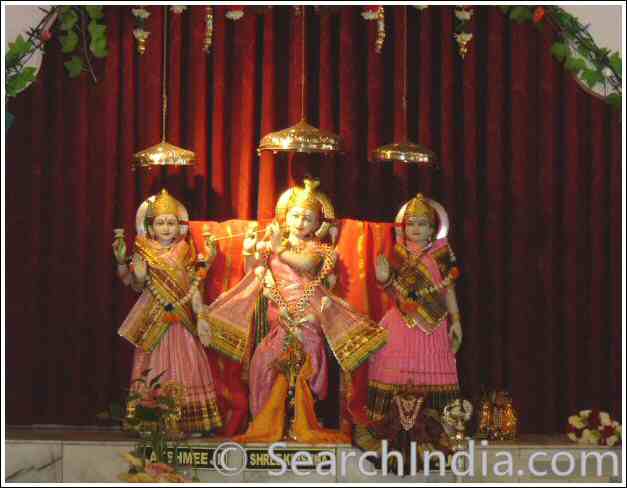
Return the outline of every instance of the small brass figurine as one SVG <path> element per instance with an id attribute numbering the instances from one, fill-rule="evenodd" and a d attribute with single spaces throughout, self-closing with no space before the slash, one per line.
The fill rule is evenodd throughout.
<path id="1" fill-rule="evenodd" d="M 487 397 L 485 397 L 482 401 L 479 413 L 478 437 L 486 437 L 492 440 L 512 440 L 516 439 L 517 433 L 518 415 L 514 407 L 511 396 L 507 391 L 501 390 L 491 392 Z"/>

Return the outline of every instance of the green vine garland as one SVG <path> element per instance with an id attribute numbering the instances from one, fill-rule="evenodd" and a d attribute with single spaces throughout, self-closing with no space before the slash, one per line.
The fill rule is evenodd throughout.
<path id="1" fill-rule="evenodd" d="M 600 48 L 595 42 L 588 30 L 588 26 L 583 25 L 576 17 L 557 6 L 503 6 L 499 7 L 510 19 L 519 23 L 531 22 L 539 28 L 543 27 L 543 22 L 549 22 L 557 28 L 560 38 L 551 46 L 551 52 L 555 59 L 561 62 L 567 70 L 580 79 L 591 89 L 599 85 L 603 86 L 605 92 L 614 91 L 604 98 L 613 107 L 620 110 L 622 103 L 622 60 L 620 54 L 605 48 Z"/>
<path id="2" fill-rule="evenodd" d="M 16 96 L 27 88 L 36 79 L 37 69 L 26 65 L 37 51 L 43 51 L 46 43 L 55 35 L 58 39 L 63 53 L 70 57 L 64 64 L 70 78 L 76 78 L 84 72 L 89 72 L 94 82 L 98 81 L 92 62 L 94 58 L 103 58 L 108 55 L 107 44 L 107 27 L 104 20 L 103 6 L 54 6 L 49 9 L 42 9 L 45 13 L 44 18 L 26 33 L 26 38 L 20 35 L 10 44 L 5 56 L 5 101 Z M 6 111 L 6 129 L 12 124 L 14 116 Z"/>

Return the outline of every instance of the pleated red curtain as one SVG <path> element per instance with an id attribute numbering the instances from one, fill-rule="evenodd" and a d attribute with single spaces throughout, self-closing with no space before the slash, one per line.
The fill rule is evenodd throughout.
<path id="1" fill-rule="evenodd" d="M 549 55 L 554 32 L 511 23 L 495 7 L 477 7 L 471 24 L 475 35 L 465 61 L 460 59 L 453 38 L 453 7 L 431 7 L 421 12 L 412 8 L 386 7 L 387 38 L 381 55 L 374 53 L 375 23 L 362 20 L 359 7 L 339 7 L 308 15 L 306 116 L 315 126 L 341 133 L 347 151 L 333 158 L 255 154 L 261 135 L 297 122 L 301 117 L 301 20 L 291 7 L 274 7 L 233 22 L 225 18 L 225 6 L 216 7 L 212 53 L 203 53 L 204 7 L 193 6 L 181 15 L 170 15 L 168 62 L 169 96 L 168 141 L 195 150 L 199 161 L 193 169 L 132 172 L 129 163 L 133 152 L 159 142 L 161 136 L 162 10 L 151 6 L 149 50 L 141 57 L 135 53 L 130 7 L 106 7 L 110 55 L 96 67 L 101 81 L 68 80 L 57 45 L 49 49 L 38 81 L 9 105 L 17 120 L 6 136 L 6 333 L 7 423 L 12 424 L 93 424 L 96 415 L 127 386 L 132 350 L 115 333 L 135 298 L 116 281 L 110 247 L 113 227 L 132 229 L 136 205 L 164 185 L 187 205 L 193 220 L 270 218 L 280 191 L 307 172 L 319 177 L 343 218 L 391 222 L 399 206 L 419 190 L 445 205 L 453 224 L 450 238 L 464 273 L 458 287 L 465 343 L 457 359 L 463 390 L 470 398 L 485 388 L 508 388 L 520 410 L 522 432 L 560 432 L 568 415 L 580 408 L 601 407 L 619 418 L 621 389 L 621 130 L 618 117 L 605 103 L 584 91 Z M 404 135 L 435 150 L 441 162 L 440 172 L 367 162 L 369 151 Z M 408 118 L 401 118 L 400 72 L 405 14 L 407 25 Z"/>

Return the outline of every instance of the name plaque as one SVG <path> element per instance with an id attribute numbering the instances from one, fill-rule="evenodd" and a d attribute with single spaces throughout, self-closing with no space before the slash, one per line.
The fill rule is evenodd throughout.
<path id="1" fill-rule="evenodd" d="M 169 445 L 166 450 L 168 463 L 173 463 L 175 458 L 178 465 L 184 467 L 201 470 L 207 470 L 230 471 L 224 468 L 242 467 L 242 456 L 245 452 L 245 470 L 250 471 L 278 470 L 285 466 L 290 467 L 295 462 L 301 470 L 315 470 L 318 465 L 332 462 L 335 453 L 333 448 L 325 447 L 308 447 L 300 446 L 274 447 L 271 451 L 269 447 L 250 447 L 242 446 L 242 450 L 238 453 L 231 451 L 225 453 L 219 452 L 215 454 L 219 446 L 197 445 L 175 446 Z M 152 452 L 152 448 L 145 447 L 146 459 L 155 463 L 156 459 Z M 214 459 L 218 464 L 223 463 L 227 466 L 214 466 Z"/>

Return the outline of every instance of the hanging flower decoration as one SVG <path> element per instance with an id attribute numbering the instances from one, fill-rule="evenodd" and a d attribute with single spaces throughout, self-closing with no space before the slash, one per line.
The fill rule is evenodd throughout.
<path id="1" fill-rule="evenodd" d="M 536 25 L 537 24 L 542 21 L 545 16 L 545 12 L 544 8 L 540 6 L 535 9 L 533 15 L 533 21 Z"/>
<path id="2" fill-rule="evenodd" d="M 460 6 L 455 9 L 455 32 L 454 37 L 458 45 L 459 53 L 463 60 L 469 49 L 468 43 L 473 39 L 473 34 L 469 32 L 469 24 L 474 12 L 473 7 Z"/>
<path id="3" fill-rule="evenodd" d="M 385 22 L 385 11 L 383 6 L 370 5 L 363 7 L 362 16 L 365 20 L 377 22 L 377 37 L 375 43 L 375 52 L 380 54 L 386 37 Z"/>
<path id="4" fill-rule="evenodd" d="M 240 19 L 244 16 L 244 6 L 240 5 L 235 5 L 237 6 L 230 6 L 227 11 L 225 15 L 229 20 L 236 21 Z"/>
<path id="5" fill-rule="evenodd" d="M 203 49 L 206 53 L 209 53 L 212 45 L 213 35 L 213 7 L 207 5 L 206 10 L 206 16 L 205 21 L 206 23 L 204 40 Z"/>
<path id="6" fill-rule="evenodd" d="M 170 11 L 175 14 L 180 14 L 184 12 L 187 8 L 187 6 L 180 5 L 170 6 Z"/>
<path id="7" fill-rule="evenodd" d="M 147 19 L 150 17 L 151 13 L 147 9 L 142 6 L 142 7 L 131 9 L 132 13 L 135 18 L 135 28 L 133 31 L 133 35 L 137 42 L 137 51 L 141 56 L 145 53 L 147 46 L 147 41 L 151 33 L 146 28 Z"/>
<path id="8" fill-rule="evenodd" d="M 568 418 L 568 434 L 569 439 L 580 444 L 587 444 L 609 446 L 613 446 L 620 443 L 622 433 L 620 424 L 616 421 L 611 419 L 610 415 L 606 412 L 595 410 L 582 410 L 577 414 L 573 415 Z"/>

